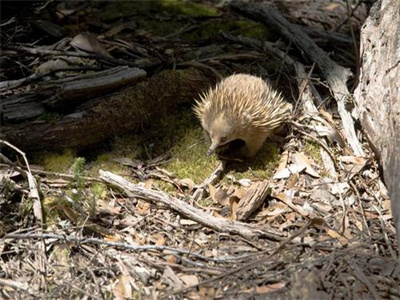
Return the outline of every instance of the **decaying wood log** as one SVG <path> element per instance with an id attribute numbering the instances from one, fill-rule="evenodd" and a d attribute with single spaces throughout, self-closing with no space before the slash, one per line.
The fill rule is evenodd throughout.
<path id="1" fill-rule="evenodd" d="M 338 111 L 341 117 L 343 127 L 346 133 L 347 140 L 356 156 L 364 156 L 364 152 L 358 140 L 354 126 L 354 122 L 350 113 L 345 107 L 345 102 L 350 96 L 346 83 L 351 74 L 349 70 L 335 63 L 329 57 L 322 49 L 317 46 L 313 40 L 296 26 L 287 21 L 276 9 L 265 3 L 247 3 L 239 1 L 231 4 L 231 8 L 248 17 L 261 22 L 267 25 L 275 28 L 287 39 L 292 42 L 313 61 L 314 60 L 325 77 L 332 91 L 338 106 Z"/>
<path id="2" fill-rule="evenodd" d="M 3 122 L 8 123 L 18 122 L 38 117 L 42 114 L 48 112 L 47 108 L 53 108 L 72 110 L 77 106 L 85 102 L 98 96 L 106 94 L 124 86 L 133 84 L 142 79 L 146 76 L 146 72 L 142 69 L 129 67 L 117 67 L 99 72 L 82 76 L 71 77 L 63 79 L 50 81 L 40 82 L 37 87 L 24 94 L 17 94 L 2 100 L 0 107 L 0 113 Z M 0 82 L 0 91 L 13 87 L 14 83 Z"/>
<path id="3" fill-rule="evenodd" d="M 171 109 L 177 105 L 194 99 L 201 90 L 206 88 L 214 82 L 213 77 L 195 69 L 188 69 L 184 70 L 164 71 L 135 85 L 113 94 L 103 97 L 94 99 L 86 103 L 82 109 L 64 117 L 60 120 L 54 120 L 49 122 L 39 121 L 11 126 L 2 126 L 0 137 L 10 142 L 24 150 L 49 150 L 62 149 L 68 147 L 80 149 L 106 139 L 112 136 L 124 133 L 138 128 L 144 123 L 155 117 L 167 112 L 171 113 Z"/>
<path id="4" fill-rule="evenodd" d="M 365 132 L 380 158 L 384 173 L 384 178 L 388 188 L 392 206 L 392 210 L 396 225 L 399 249 L 400 249 L 400 124 L 400 0 L 380 0 L 371 8 L 370 15 L 362 28 L 361 37 L 361 52 L 362 64 L 359 83 L 355 93 L 355 100 L 358 105 L 359 118 Z"/>
<path id="5" fill-rule="evenodd" d="M 253 213 L 263 204 L 266 198 L 270 193 L 269 184 L 269 180 L 264 180 L 256 183 L 250 187 L 244 190 L 244 195 L 240 200 L 238 204 L 237 213 L 237 219 L 240 221 L 246 221 L 251 215 Z"/>

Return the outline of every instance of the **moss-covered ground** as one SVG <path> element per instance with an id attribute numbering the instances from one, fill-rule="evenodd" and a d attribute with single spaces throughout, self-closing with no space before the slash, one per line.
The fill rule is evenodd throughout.
<path id="1" fill-rule="evenodd" d="M 46 170 L 63 173 L 71 172 L 73 164 L 76 158 L 81 155 L 89 157 L 86 167 L 87 175 L 96 176 L 99 169 L 104 169 L 124 175 L 130 174 L 128 167 L 116 162 L 115 159 L 128 158 L 134 161 L 141 161 L 146 162 L 151 161 L 161 156 L 170 157 L 162 163 L 161 167 L 172 173 L 179 179 L 189 178 L 198 184 L 208 177 L 218 165 L 218 160 L 215 154 L 209 158 L 206 154 L 209 144 L 208 138 L 204 134 L 198 121 L 189 106 L 180 108 L 161 118 L 153 120 L 143 126 L 142 130 L 124 135 L 115 137 L 111 143 L 110 149 L 101 150 L 97 149 L 95 157 L 91 152 L 77 154 L 70 150 L 66 150 L 62 153 L 41 153 L 37 162 L 43 165 Z M 254 158 L 241 160 L 229 160 L 227 164 L 227 172 L 230 178 L 240 179 L 245 178 L 268 178 L 276 166 L 279 160 L 279 150 L 276 144 L 268 141 Z"/>

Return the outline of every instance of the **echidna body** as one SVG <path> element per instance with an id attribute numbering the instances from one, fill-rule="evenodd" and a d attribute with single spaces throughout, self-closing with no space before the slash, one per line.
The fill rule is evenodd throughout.
<path id="1" fill-rule="evenodd" d="M 203 128 L 211 139 L 211 145 L 206 154 L 211 155 L 217 148 L 230 142 L 237 139 L 243 140 L 245 144 L 241 151 L 246 156 L 253 156 L 261 147 L 268 136 L 285 121 L 288 119 L 291 105 L 284 101 L 282 96 L 261 78 L 255 76 L 244 74 L 235 74 L 224 79 L 214 87 L 202 95 L 200 100 L 196 102 L 194 109 L 195 113 L 200 120 Z"/>

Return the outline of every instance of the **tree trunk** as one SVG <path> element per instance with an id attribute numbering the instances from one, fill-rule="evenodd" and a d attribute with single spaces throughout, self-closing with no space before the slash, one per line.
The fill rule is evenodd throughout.
<path id="1" fill-rule="evenodd" d="M 384 178 L 388 188 L 392 206 L 392 210 L 397 231 L 398 243 L 400 249 L 400 158 L 400 38 L 400 0 L 380 0 L 371 8 L 370 15 L 363 26 L 361 36 L 361 54 L 362 64 L 359 83 L 355 93 L 355 100 L 358 105 L 358 114 L 364 130 L 379 157 L 384 173 Z"/>

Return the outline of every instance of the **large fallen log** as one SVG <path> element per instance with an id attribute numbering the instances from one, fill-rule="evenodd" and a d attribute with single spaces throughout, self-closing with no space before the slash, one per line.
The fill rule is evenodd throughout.
<path id="1" fill-rule="evenodd" d="M 379 157 L 384 173 L 384 178 L 388 188 L 396 227 L 398 244 L 400 249 L 400 124 L 400 33 L 400 1 L 382 0 L 375 3 L 371 10 L 368 18 L 362 28 L 361 35 L 361 54 L 362 62 L 359 83 L 355 92 L 355 100 L 358 105 L 359 117 L 364 130 Z"/>
<path id="2" fill-rule="evenodd" d="M 169 112 L 179 104 L 193 100 L 198 93 L 214 82 L 213 77 L 195 69 L 187 69 L 185 70 L 170 70 L 162 72 L 137 84 L 124 89 L 116 93 L 86 102 L 79 110 L 58 120 L 29 122 L 10 126 L 2 126 L 0 138 L 7 140 L 25 151 L 30 150 L 53 150 L 67 148 L 81 149 L 106 139 L 112 136 L 125 133 L 131 130 L 137 129 L 143 124 L 158 116 Z"/>
<path id="3" fill-rule="evenodd" d="M 133 84 L 142 79 L 146 76 L 146 72 L 142 69 L 123 66 L 109 69 L 81 76 L 69 77 L 57 80 L 38 82 L 35 88 L 25 93 L 19 93 L 1 100 L 0 111 L 2 122 L 9 123 L 14 123 L 36 118 L 50 110 L 60 110 L 65 109 L 72 111 L 79 105 L 86 102 L 91 99 L 108 93 L 124 86 Z M 6 82 L 0 82 L 0 92 L 18 87 L 23 83 L 27 83 L 34 82 L 34 79 L 41 76 L 36 75 L 21 80 L 17 80 Z"/>

